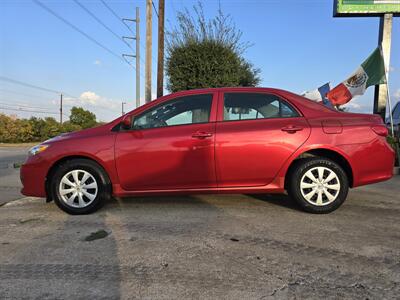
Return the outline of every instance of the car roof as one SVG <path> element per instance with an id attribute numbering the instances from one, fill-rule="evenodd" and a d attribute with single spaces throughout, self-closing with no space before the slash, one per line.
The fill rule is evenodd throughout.
<path id="1" fill-rule="evenodd" d="M 267 92 L 275 94 L 283 97 L 289 100 L 303 115 L 308 117 L 313 116 L 319 115 L 322 113 L 331 115 L 335 113 L 336 117 L 338 112 L 327 107 L 321 104 L 303 97 L 297 94 L 281 89 L 265 87 L 218 87 L 216 88 L 204 88 L 198 89 L 184 90 L 164 95 L 135 109 L 128 114 L 130 114 L 133 112 L 140 113 L 151 107 L 175 97 L 180 97 L 197 94 L 203 94 L 208 92 L 212 93 L 219 92 L 238 91 L 242 91 L 246 93 L 257 92 Z M 124 117 L 122 116 L 109 123 L 111 124 L 118 123 Z"/>
<path id="2" fill-rule="evenodd" d="M 172 93 L 169 95 L 175 94 L 186 93 L 191 92 L 189 93 L 194 93 L 198 92 L 202 93 L 210 91 L 211 92 L 222 91 L 233 91 L 231 90 L 240 91 L 283 91 L 285 90 L 275 88 L 267 87 L 255 87 L 247 86 L 249 87 L 242 86 L 244 87 L 224 87 L 204 88 L 196 89 L 184 90 Z"/>

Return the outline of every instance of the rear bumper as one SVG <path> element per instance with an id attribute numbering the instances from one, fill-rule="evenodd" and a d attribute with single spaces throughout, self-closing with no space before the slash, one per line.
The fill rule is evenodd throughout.
<path id="1" fill-rule="evenodd" d="M 47 170 L 41 163 L 26 163 L 21 166 L 20 171 L 20 179 L 23 186 L 21 193 L 26 196 L 46 197 L 45 180 L 46 180 Z"/>
<path id="2" fill-rule="evenodd" d="M 395 152 L 384 138 L 379 137 L 367 145 L 366 144 L 356 145 L 351 145 L 340 147 L 347 153 L 351 152 L 351 164 L 353 171 L 353 187 L 384 181 L 390 179 L 393 175 L 393 171 L 395 159 Z M 353 149 L 344 149 L 350 147 Z"/>

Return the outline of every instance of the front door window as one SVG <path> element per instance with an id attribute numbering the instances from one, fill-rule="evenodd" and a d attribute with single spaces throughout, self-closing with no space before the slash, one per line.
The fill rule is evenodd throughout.
<path id="1" fill-rule="evenodd" d="M 207 123 L 209 120 L 211 110 L 212 98 L 212 94 L 203 94 L 199 95 L 192 95 L 179 98 L 169 101 L 166 103 L 151 109 L 140 115 L 134 119 L 133 129 L 143 129 L 156 128 L 180 125 L 200 123 Z"/>

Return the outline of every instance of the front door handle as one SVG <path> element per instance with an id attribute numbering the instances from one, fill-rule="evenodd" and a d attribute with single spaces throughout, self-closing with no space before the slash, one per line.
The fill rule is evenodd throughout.
<path id="1" fill-rule="evenodd" d="M 213 134 L 209 132 L 202 132 L 198 131 L 200 132 L 196 132 L 192 134 L 192 137 L 195 138 L 202 139 L 210 137 L 212 137 Z"/>
<path id="2" fill-rule="evenodd" d="M 290 133 L 295 133 L 295 132 L 303 130 L 303 127 L 289 125 L 287 126 L 286 126 L 280 129 L 283 131 Z"/>

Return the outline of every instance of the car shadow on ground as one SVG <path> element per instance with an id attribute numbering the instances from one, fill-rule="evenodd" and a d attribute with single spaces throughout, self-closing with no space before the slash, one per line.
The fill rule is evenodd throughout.
<path id="1" fill-rule="evenodd" d="M 181 195 L 177 196 L 149 196 L 133 197 L 113 198 L 105 204 L 110 207 L 117 205 L 118 206 L 132 206 L 146 204 L 162 204 L 169 205 L 173 204 L 178 205 L 205 205 L 210 206 L 210 204 L 204 201 L 196 195 Z M 284 194 L 245 194 L 248 198 L 259 200 L 271 204 L 297 211 L 301 211 L 298 205 L 288 195 Z M 219 195 L 212 195 L 217 197 Z"/>
<path id="2" fill-rule="evenodd" d="M 296 202 L 287 195 L 285 194 L 247 194 L 249 197 L 266 202 L 287 208 L 298 211 L 301 211 L 300 207 L 296 204 Z"/>

